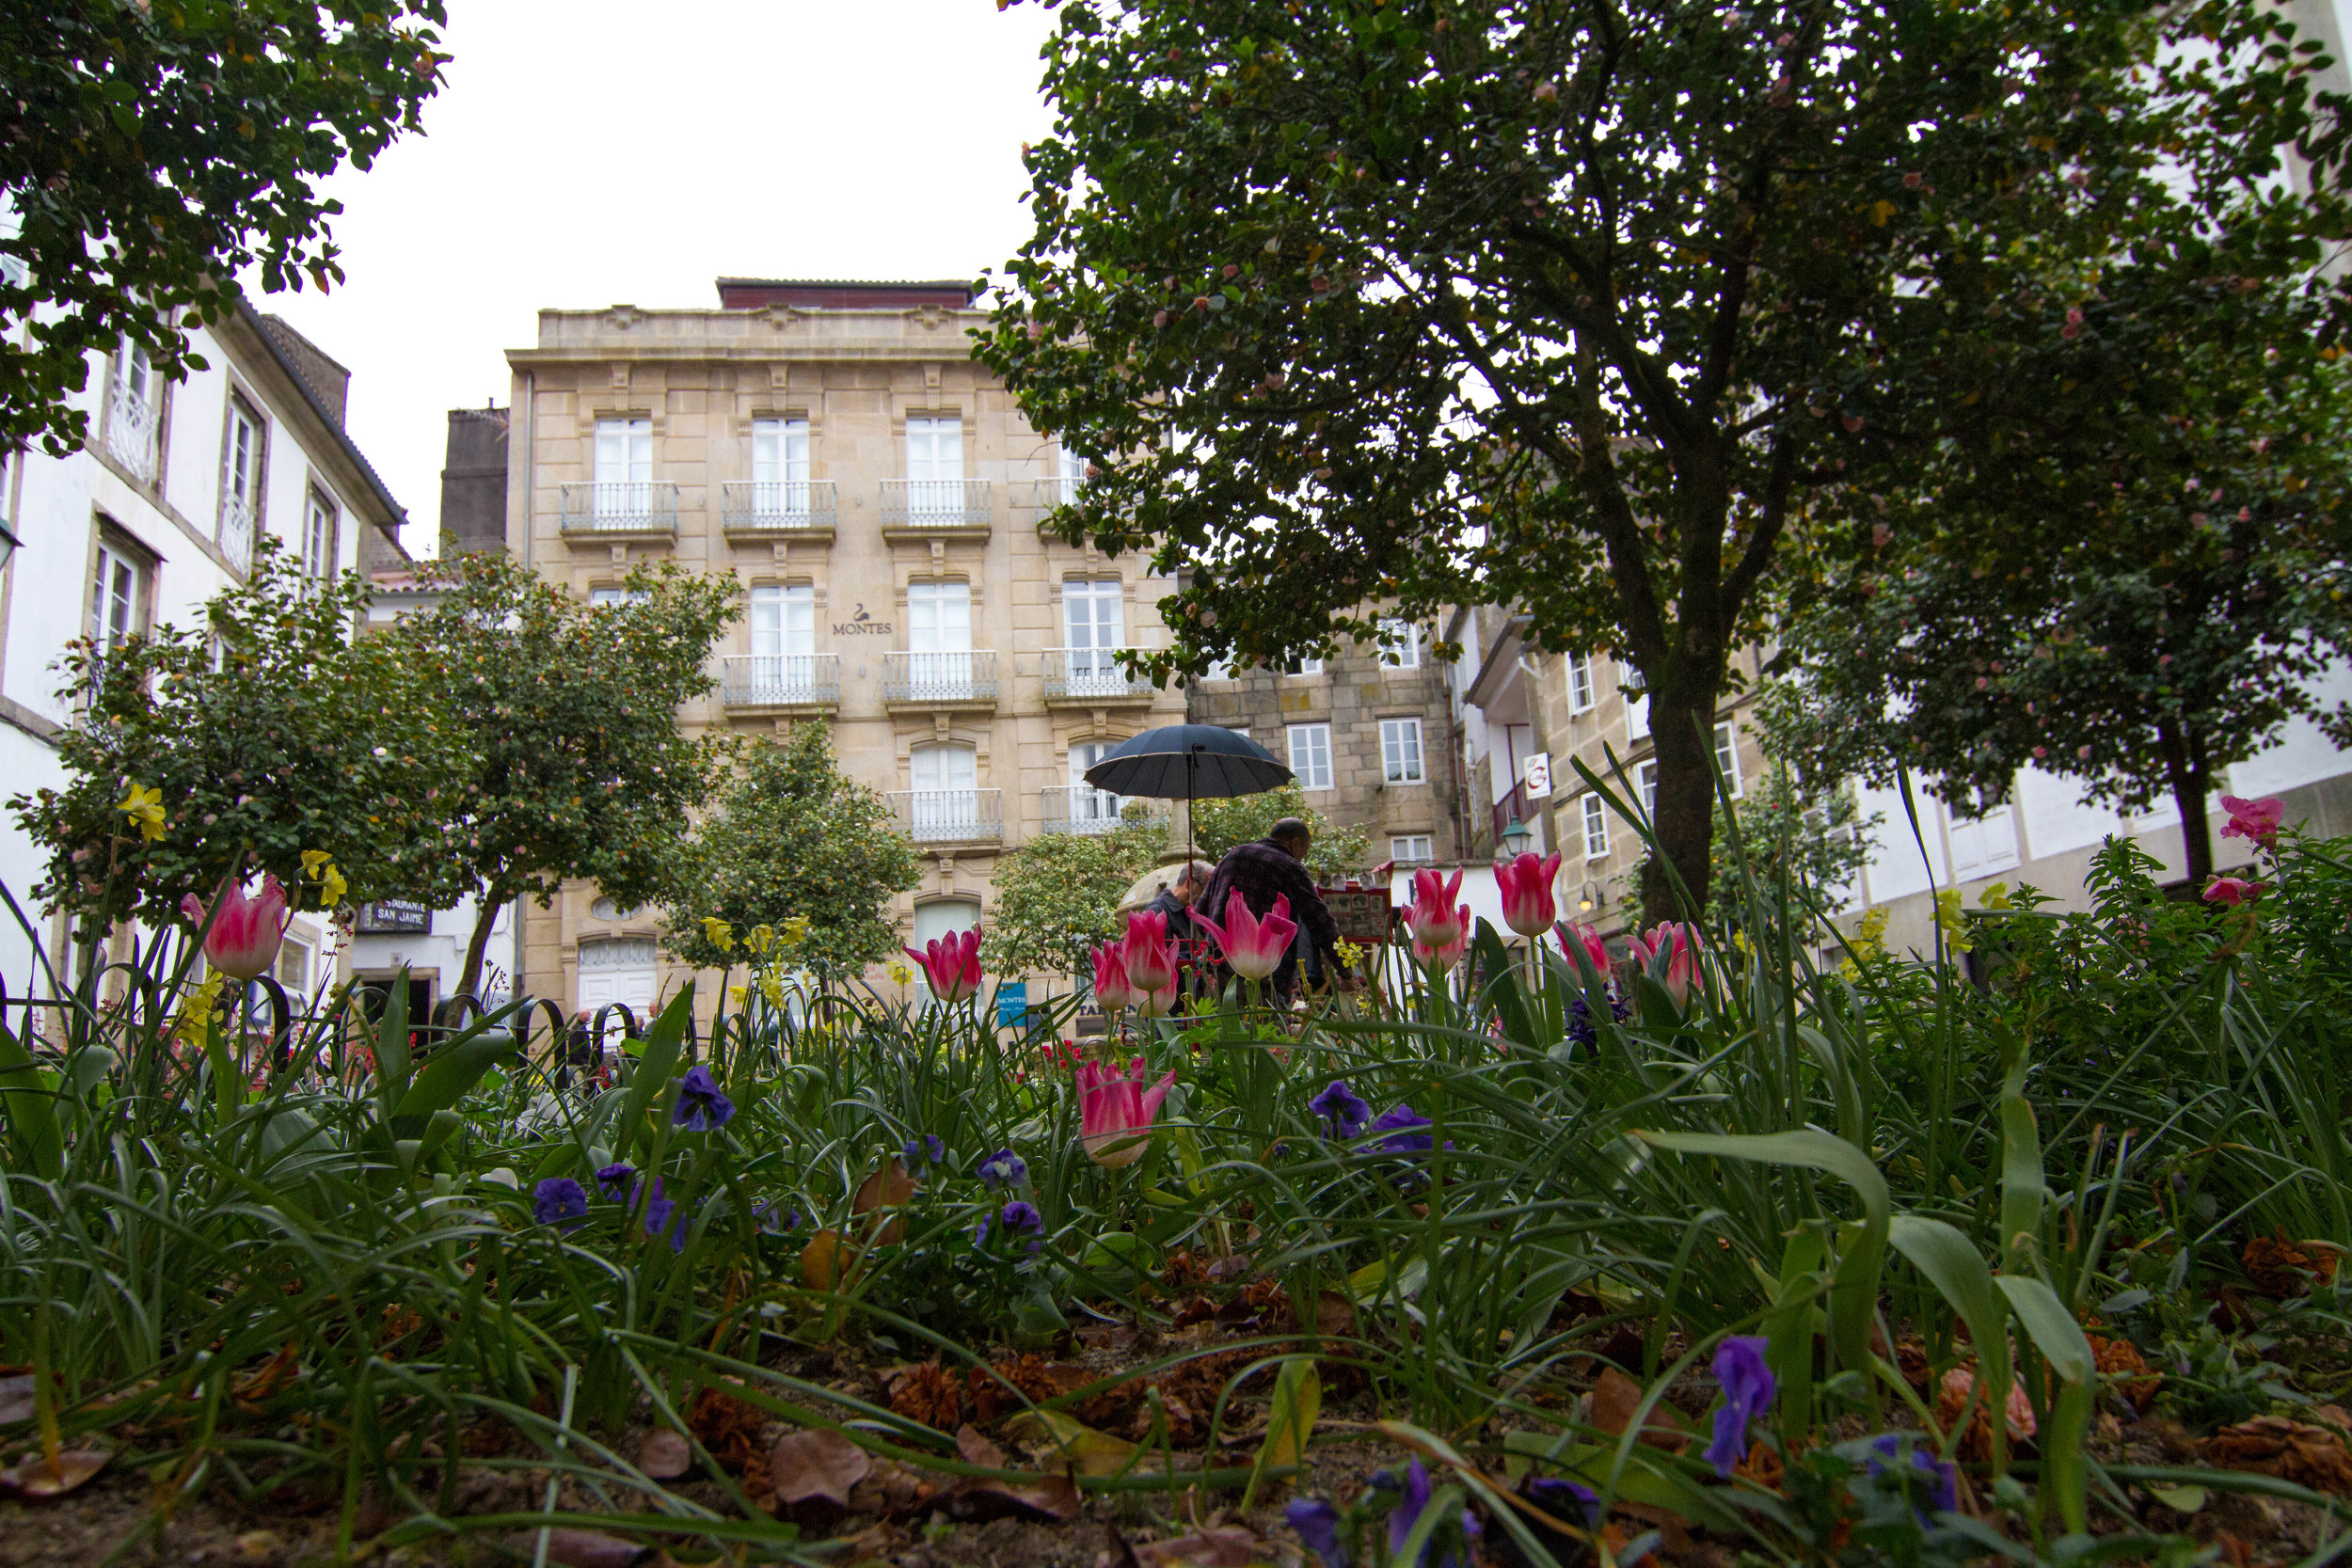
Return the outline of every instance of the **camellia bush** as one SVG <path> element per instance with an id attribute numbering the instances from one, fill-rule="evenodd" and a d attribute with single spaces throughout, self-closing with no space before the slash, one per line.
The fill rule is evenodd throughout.
<path id="1" fill-rule="evenodd" d="M 687 991 L 607 1060 L 568 1061 L 560 1011 L 534 1001 L 435 1028 L 349 989 L 281 1014 L 268 981 L 224 991 L 168 937 L 60 999 L 11 1004 L 0 1037 L 0 1481 L 29 1499 L 175 1477 L 178 1513 L 265 1510 L 324 1561 L 408 1552 L 635 1562 L 641 1553 L 816 1562 L 919 1541 L 960 1562 L 1039 1530 L 1038 1553 L 1111 1530 L 1154 1562 L 1661 1562 L 2194 1561 L 2216 1528 L 2262 1528 L 2266 1555 L 2326 1550 L 2352 1458 L 2341 1428 L 2345 1067 L 2352 844 L 2302 837 L 2270 801 L 2237 801 L 2232 825 L 2258 863 L 2192 904 L 2168 899 L 2127 843 L 2099 852 L 2085 910 L 2062 913 L 2027 890 L 1946 911 L 1938 948 L 1916 963 L 1856 950 L 1837 973 L 1812 967 L 1822 936 L 1734 845 L 1738 926 L 1661 926 L 1621 951 L 1558 919 L 1541 861 L 1505 868 L 1506 934 L 1470 917 L 1449 879 L 1427 872 L 1375 987 L 1276 1009 L 1259 993 L 1289 920 L 1228 921 L 1232 984 L 1200 993 L 1149 920 L 1096 956 L 1125 990 L 1096 1049 L 999 1025 L 974 942 L 933 944 L 908 996 L 839 984 L 781 996 L 765 983 L 814 932 L 724 945 L 726 998 L 706 1032 Z M 205 935 L 214 965 L 267 973 L 267 891 Z"/>

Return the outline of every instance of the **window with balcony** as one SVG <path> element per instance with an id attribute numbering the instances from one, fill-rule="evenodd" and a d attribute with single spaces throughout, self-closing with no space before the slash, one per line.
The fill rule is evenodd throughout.
<path id="1" fill-rule="evenodd" d="M 330 580 L 337 573 L 339 544 L 339 515 L 334 503 L 315 487 L 308 495 L 303 548 L 303 565 L 306 576 L 315 580 Z"/>
<path id="2" fill-rule="evenodd" d="M 756 586 L 751 590 L 749 626 L 752 652 L 755 657 L 776 659 L 803 658 L 815 654 L 814 590 L 811 584 Z"/>
<path id="3" fill-rule="evenodd" d="M 1330 727 L 1327 723 L 1286 725 L 1290 766 L 1301 789 L 1327 790 L 1333 787 Z"/>
<path id="4" fill-rule="evenodd" d="M 152 482 L 155 476 L 159 428 L 158 409 L 160 387 L 145 345 L 125 338 L 113 362 L 113 384 L 106 415 L 105 439 L 108 451 L 141 482 Z"/>
<path id="5" fill-rule="evenodd" d="M 1128 682 L 1117 663 L 1116 654 L 1123 645 L 1123 589 L 1119 579 L 1094 580 L 1073 578 L 1063 584 L 1065 678 L 1072 692 L 1122 691 Z"/>
<path id="6" fill-rule="evenodd" d="M 1947 808 L 1953 881 L 1960 882 L 2012 869 L 2020 863 L 2017 836 L 2010 807 L 2006 803 L 1987 809 L 1982 816 L 1972 819 L 1963 818 Z"/>
<path id="7" fill-rule="evenodd" d="M 1596 703 L 1594 675 L 1590 657 L 1577 652 L 1566 657 L 1566 683 L 1570 713 L 1576 714 L 1590 710 Z"/>
<path id="8" fill-rule="evenodd" d="M 1422 626 L 1417 623 L 1404 618 L 1384 618 L 1379 623 L 1381 655 L 1380 663 L 1385 669 L 1417 669 L 1422 663 Z"/>
<path id="9" fill-rule="evenodd" d="M 1609 837 L 1606 801 L 1598 792 L 1590 792 L 1581 797 L 1581 816 L 1584 857 L 1588 861 L 1605 857 L 1609 852 Z"/>
<path id="10" fill-rule="evenodd" d="M 1381 720 L 1380 727 L 1385 782 L 1393 784 L 1417 784 L 1424 782 L 1422 721 L 1417 718 Z"/>
<path id="11" fill-rule="evenodd" d="M 265 425 L 257 412 L 240 397 L 232 395 L 230 401 L 224 455 L 222 493 L 217 535 L 222 549 L 234 568 L 243 573 L 249 566 L 253 537 L 261 511 L 264 453 Z"/>
<path id="12" fill-rule="evenodd" d="M 910 757 L 911 794 L 907 819 L 917 841 L 978 837 L 982 825 L 980 793 L 977 786 L 977 753 L 966 746 L 938 745 L 914 748 Z"/>
<path id="13" fill-rule="evenodd" d="M 600 420 L 596 421 L 594 451 L 595 485 L 593 510 L 598 517 L 612 518 L 646 516 L 653 510 L 651 420 Z"/>
<path id="14" fill-rule="evenodd" d="M 1200 678 L 1203 683 L 1231 681 L 1238 677 L 1230 656 L 1218 656 L 1210 662 Z"/>
<path id="15" fill-rule="evenodd" d="M 749 484 L 731 483 L 723 487 L 723 526 L 732 530 L 800 528 L 831 523 L 833 511 L 832 488 L 811 481 L 809 421 L 803 418 L 769 418 L 753 421 L 752 479 Z"/>
<path id="16" fill-rule="evenodd" d="M 909 688 L 914 691 L 968 692 L 974 686 L 970 586 L 966 581 L 914 582 L 908 590 Z"/>
<path id="17" fill-rule="evenodd" d="M 1398 835 L 1390 838 L 1390 859 L 1399 864 L 1425 863 L 1435 861 L 1432 835 Z"/>
<path id="18" fill-rule="evenodd" d="M 1093 787 L 1086 782 L 1085 773 L 1112 751 L 1111 742 L 1082 742 L 1073 746 L 1068 754 L 1068 785 L 1064 817 L 1073 832 L 1103 832 L 1117 824 L 1122 802 L 1119 795 Z"/>
<path id="19" fill-rule="evenodd" d="M 1039 482 L 1037 500 L 1041 510 L 1074 503 L 1088 477 L 1089 461 L 1065 446 L 1057 446 L 1048 477 Z"/>
<path id="20" fill-rule="evenodd" d="M 1618 686 L 1625 695 L 1629 739 L 1637 740 L 1649 736 L 1649 703 L 1645 689 L 1639 696 L 1634 694 L 1633 689 L 1642 685 L 1642 677 L 1630 663 L 1619 659 L 1616 664 Z"/>
<path id="21" fill-rule="evenodd" d="M 962 425 L 960 417 L 910 417 L 906 422 L 907 471 L 907 512 L 912 522 L 929 519 L 960 520 L 964 511 L 963 464 L 961 447 Z"/>
<path id="22" fill-rule="evenodd" d="M 649 602 L 649 592 L 617 587 L 594 587 L 590 593 L 591 606 L 596 608 L 611 608 L 625 605 Z"/>

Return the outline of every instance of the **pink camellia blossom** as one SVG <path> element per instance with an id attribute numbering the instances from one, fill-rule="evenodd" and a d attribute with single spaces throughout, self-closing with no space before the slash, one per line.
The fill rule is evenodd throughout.
<path id="1" fill-rule="evenodd" d="M 1431 867 L 1415 871 L 1412 881 L 1413 896 L 1405 916 L 1416 941 L 1441 946 L 1454 940 L 1456 925 L 1467 930 L 1470 917 L 1466 907 L 1457 903 L 1464 874 L 1458 869 L 1448 879 Z"/>
<path id="2" fill-rule="evenodd" d="M 2284 806 L 2281 799 L 2271 797 L 2251 800 L 2225 794 L 2220 802 L 2230 819 L 2221 832 L 2223 837 L 2243 837 L 2266 847 L 2271 847 L 2282 824 Z"/>
<path id="3" fill-rule="evenodd" d="M 211 968 L 238 980 L 252 980 L 269 973 L 275 963 L 293 911 L 284 891 L 274 876 L 264 875 L 258 894 L 248 894 L 244 883 L 224 879 L 215 898 L 215 913 L 202 942 L 205 957 Z M 194 894 L 183 896 L 182 913 L 199 929 L 205 927 L 207 909 Z"/>
<path id="4" fill-rule="evenodd" d="M 979 948 L 981 934 L 977 927 L 931 941 L 921 953 L 908 946 L 901 949 L 921 967 L 935 999 L 951 1006 L 977 995 L 982 980 Z"/>
<path id="5" fill-rule="evenodd" d="M 2214 878 L 2203 891 L 2202 897 L 2206 902 L 2235 907 L 2253 901 L 2263 890 L 2262 885 L 2237 877 L 2225 875 Z"/>
<path id="6" fill-rule="evenodd" d="M 1135 1006 L 1137 994 L 1128 969 L 1125 943 L 1112 942 L 1100 945 L 1094 952 L 1094 993 L 1098 1006 L 1106 1013 Z"/>
<path id="7" fill-rule="evenodd" d="M 1698 952 L 1702 944 L 1695 925 L 1667 921 L 1653 928 L 1645 938 L 1637 932 L 1628 937 L 1639 963 L 1647 971 L 1661 954 L 1670 954 L 1662 985 L 1677 1006 L 1684 1005 L 1698 978 Z"/>
<path id="8" fill-rule="evenodd" d="M 1252 914 L 1243 895 L 1237 889 L 1228 900 L 1225 923 L 1221 926 L 1198 910 L 1193 913 L 1193 922 L 1216 941 L 1229 966 L 1241 977 L 1262 981 L 1276 973 L 1298 927 L 1291 918 L 1288 895 L 1278 895 L 1270 911 L 1262 919 Z"/>
<path id="9" fill-rule="evenodd" d="M 1075 1082 L 1080 1097 L 1082 1145 L 1089 1158 L 1106 1169 L 1123 1168 L 1140 1157 L 1148 1146 L 1148 1136 L 1159 1107 L 1177 1073 L 1171 1069 L 1151 1087 L 1145 1088 L 1145 1059 L 1137 1055 L 1124 1071 L 1117 1072 L 1089 1059 L 1078 1064 Z"/>
<path id="10" fill-rule="evenodd" d="M 1496 872 L 1505 923 L 1518 934 L 1534 939 L 1549 929 L 1557 918 L 1557 909 L 1551 887 L 1563 858 L 1556 852 L 1541 858 L 1531 852 L 1523 852 L 1508 863 L 1498 865 Z"/>
<path id="11" fill-rule="evenodd" d="M 1611 959 L 1605 944 L 1597 928 L 1591 925 L 1560 921 L 1553 929 L 1564 953 L 1572 957 L 1580 944 L 1597 975 L 1606 978 L 1611 971 Z"/>
<path id="12" fill-rule="evenodd" d="M 1136 992 L 1156 992 L 1173 981 L 1178 964 L 1174 943 L 1168 934 L 1167 918 L 1164 912 L 1137 911 L 1128 914 L 1126 938 L 1123 942 L 1128 977 Z"/>

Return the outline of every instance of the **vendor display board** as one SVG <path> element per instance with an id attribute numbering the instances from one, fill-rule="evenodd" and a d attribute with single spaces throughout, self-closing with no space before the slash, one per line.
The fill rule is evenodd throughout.
<path id="1" fill-rule="evenodd" d="M 1354 890 L 1326 888 L 1319 891 L 1343 938 L 1359 945 L 1378 945 L 1388 942 L 1391 904 L 1386 889 Z"/>

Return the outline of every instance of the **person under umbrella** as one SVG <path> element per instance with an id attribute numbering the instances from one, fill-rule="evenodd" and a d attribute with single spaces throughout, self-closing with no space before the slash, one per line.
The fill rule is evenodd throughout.
<path id="1" fill-rule="evenodd" d="M 1336 976 L 1343 990 L 1360 989 L 1362 978 L 1349 974 L 1338 953 L 1341 932 L 1303 861 L 1311 844 L 1311 829 L 1297 817 L 1279 819 L 1263 839 L 1235 846 L 1219 862 L 1198 906 L 1204 924 L 1229 925 L 1231 904 L 1237 896 L 1254 918 L 1263 920 L 1273 911 L 1277 897 L 1287 898 L 1290 917 L 1299 928 L 1267 983 L 1277 1002 L 1286 1006 L 1297 992 L 1302 953 L 1311 977 L 1319 972 Z M 1218 990 L 1232 968 L 1220 959 L 1213 971 Z"/>

